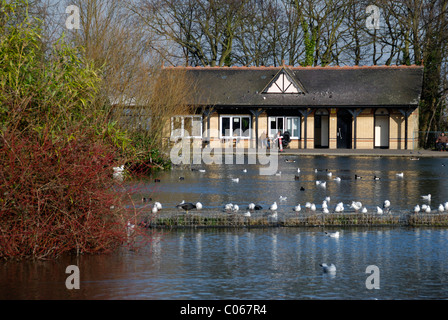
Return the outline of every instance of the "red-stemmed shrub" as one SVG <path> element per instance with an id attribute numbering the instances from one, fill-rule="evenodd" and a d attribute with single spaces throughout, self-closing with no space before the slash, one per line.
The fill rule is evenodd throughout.
<path id="1" fill-rule="evenodd" d="M 40 259 L 55 258 L 66 252 L 86 253 L 102 253 L 111 251 L 121 245 L 126 239 L 126 215 L 121 204 L 126 194 L 116 190 L 117 185 L 112 176 L 116 153 L 111 146 L 89 134 L 88 130 L 75 130 L 73 135 L 67 134 L 64 139 L 53 140 L 47 135 L 22 135 L 12 132 L 4 132 L 0 139 L 0 258 L 7 259 L 35 258 Z"/>

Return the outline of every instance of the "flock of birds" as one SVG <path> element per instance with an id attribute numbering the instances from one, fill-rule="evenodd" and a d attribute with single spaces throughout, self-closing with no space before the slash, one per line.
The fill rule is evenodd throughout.
<path id="1" fill-rule="evenodd" d="M 329 206 L 330 202 L 330 197 L 326 197 L 323 201 L 321 207 L 321 212 L 327 214 L 331 212 L 336 213 L 341 213 L 345 211 L 347 206 L 349 210 L 354 210 L 355 212 L 368 213 L 368 209 L 359 201 L 354 201 L 350 204 L 345 204 L 342 202 L 337 203 L 331 211 Z M 432 209 L 430 205 L 431 199 L 431 194 L 421 196 L 423 200 L 428 201 L 428 204 L 416 205 L 413 210 L 414 213 L 431 213 Z M 183 210 L 187 213 L 192 210 L 200 210 L 204 207 L 201 202 L 194 203 L 182 201 L 175 207 Z M 374 212 L 381 215 L 391 213 L 391 204 L 389 200 L 385 200 L 382 206 L 376 206 Z M 250 203 L 243 215 L 250 218 L 252 212 L 256 210 L 263 210 L 262 206 L 258 204 Z M 229 213 L 235 213 L 240 211 L 240 205 L 229 203 L 224 205 L 224 210 Z M 122 181 L 123 177 L 124 166 L 114 167 L 114 178 Z M 317 212 L 317 208 L 316 203 L 306 202 L 304 206 L 307 212 Z M 278 205 L 277 200 L 268 207 L 271 212 L 273 217 L 277 216 Z M 160 202 L 154 202 L 151 213 L 155 214 L 163 208 Z M 437 212 L 448 212 L 448 202 L 438 205 Z M 314 181 L 317 187 L 326 188 L 327 181 L 318 180 Z M 298 213 L 302 211 L 302 205 L 299 203 L 291 209 L 292 211 Z M 333 177 L 333 172 L 326 170 L 314 169 L 314 172 L 325 171 L 328 177 Z M 299 180 L 301 171 L 300 168 L 297 168 L 297 173 L 293 179 Z M 240 177 L 230 178 L 233 183 L 239 183 Z M 279 202 L 287 201 L 287 197 L 280 196 Z M 400 178 L 404 177 L 404 173 L 400 172 L 395 175 Z M 353 179 L 360 180 L 364 178 L 356 174 Z M 192 169 L 192 171 L 206 172 L 205 169 Z M 341 177 L 334 177 L 333 180 L 337 182 L 341 181 Z M 373 180 L 377 181 L 381 178 L 374 175 Z M 282 171 L 278 171 L 275 175 L 280 176 Z M 304 187 L 300 187 L 300 191 L 305 191 Z M 286 160 L 286 162 L 296 162 L 293 160 Z M 246 173 L 248 169 L 243 169 L 242 172 Z M 146 197 L 141 200 L 147 202 Z M 184 177 L 179 177 L 180 180 L 184 180 Z M 161 182 L 157 178 L 155 182 Z"/>
<path id="2" fill-rule="evenodd" d="M 321 209 L 324 214 L 332 212 L 337 213 L 341 213 L 345 211 L 346 207 L 357 212 L 367 213 L 368 209 L 359 201 L 352 201 L 350 205 L 339 202 L 330 210 L 330 203 L 331 199 L 328 195 L 322 202 Z M 417 214 L 421 212 L 427 213 L 431 213 L 432 209 L 430 205 L 431 201 L 431 194 L 421 196 L 421 200 L 428 202 L 421 205 L 417 204 L 412 211 Z M 182 201 L 174 207 L 184 210 L 187 214 L 192 210 L 201 210 L 203 207 L 202 203 L 198 202 L 195 203 Z M 270 217 L 277 217 L 277 212 L 279 207 L 279 203 L 283 202 L 287 200 L 287 196 L 279 196 L 278 201 L 274 201 L 269 207 Z M 374 211 L 378 214 L 389 214 L 392 212 L 391 207 L 391 201 L 385 200 L 381 206 L 376 206 Z M 252 212 L 262 210 L 262 206 L 254 203 L 250 203 L 245 210 L 241 211 L 244 217 L 250 217 Z M 324 273 L 335 274 L 337 269 L 334 264 L 321 263 L 319 265 Z M 233 203 L 226 203 L 223 208 L 226 213 L 235 213 L 240 212 L 240 206 Z M 114 178 L 122 181 L 124 168 L 122 166 L 114 168 Z M 317 212 L 318 210 L 316 203 L 306 202 L 304 206 L 306 212 Z M 439 213 L 448 212 L 448 201 L 443 204 L 439 204 L 437 210 Z M 154 202 L 151 213 L 155 214 L 163 208 L 160 202 Z M 340 238 L 340 231 L 333 232 L 324 231 L 324 235 L 333 238 Z M 326 181 L 318 180 L 315 182 L 317 187 L 326 188 Z M 292 208 L 292 211 L 298 213 L 302 211 L 301 203 L 298 204 Z M 300 180 L 300 168 L 298 168 L 294 180 Z M 134 225 L 128 222 L 128 232 L 134 230 Z M 240 178 L 231 178 L 231 182 L 236 183 L 240 183 Z M 396 177 L 404 178 L 404 172 L 396 173 Z M 356 174 L 354 178 L 356 181 L 364 178 Z M 328 177 L 331 178 L 334 174 L 325 170 Z M 341 181 L 341 177 L 334 177 L 333 180 L 337 182 Z M 191 169 L 200 172 L 205 172 L 205 169 Z M 142 198 L 143 203 L 153 199 Z M 377 181 L 382 178 L 374 176 L 373 180 Z M 280 176 L 282 171 L 278 171 L 275 175 Z M 242 171 L 247 173 L 247 168 Z M 320 172 L 316 168 L 315 173 Z M 304 191 L 303 186 L 299 190 Z M 184 180 L 183 176 L 178 179 Z M 288 162 L 296 162 L 292 161 L 285 160 Z"/>
<path id="3" fill-rule="evenodd" d="M 368 213 L 368 209 L 359 201 L 354 201 L 350 204 L 345 204 L 342 202 L 338 202 L 330 212 L 329 208 L 331 199 L 328 195 L 322 202 L 321 208 L 321 212 L 325 214 L 334 213 L 342 213 L 347 209 L 355 212 Z M 227 203 L 222 207 L 225 212 L 234 214 L 240 212 L 246 217 L 251 217 L 251 213 L 264 209 L 260 204 L 249 203 L 245 211 L 244 209 L 240 211 L 240 205 L 232 203 Z M 201 202 L 192 203 L 183 201 L 175 206 L 176 208 L 185 210 L 186 214 L 193 210 L 200 210 L 204 207 Z M 431 198 L 431 194 L 421 196 L 422 200 L 426 200 L 429 204 L 416 205 L 412 211 L 417 214 L 421 212 L 430 213 L 432 210 L 430 204 Z M 381 206 L 376 206 L 374 213 L 379 214 L 379 215 L 392 213 L 391 207 L 391 203 L 389 200 L 385 200 Z M 278 204 L 276 200 L 270 205 L 268 209 L 270 213 L 269 216 L 273 218 L 277 218 L 277 212 L 279 208 L 279 203 L 287 200 L 286 196 L 280 196 Z M 306 202 L 303 210 L 310 213 L 314 213 L 318 211 L 316 203 Z M 156 201 L 153 204 L 151 213 L 156 214 L 162 209 L 162 204 Z M 448 201 L 443 204 L 440 204 L 437 210 L 439 213 L 448 212 Z M 300 203 L 292 208 L 293 212 L 298 213 L 302 211 L 302 207 Z M 142 202 L 147 202 L 153 199 L 142 198 Z"/>

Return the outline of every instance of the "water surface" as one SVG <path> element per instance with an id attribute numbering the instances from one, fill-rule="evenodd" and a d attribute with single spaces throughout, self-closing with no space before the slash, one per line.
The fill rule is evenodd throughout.
<path id="1" fill-rule="evenodd" d="M 154 300 L 189 299 L 260 299 L 264 300 L 331 299 L 448 299 L 448 293 L 448 228 L 341 228 L 341 238 L 333 239 L 325 236 L 321 227 L 311 228 L 222 229 L 184 229 L 169 231 L 143 230 L 153 240 L 138 251 L 123 250 L 111 255 L 67 257 L 52 261 L 0 262 L 0 299 L 149 299 Z M 238 164 L 201 166 L 206 172 L 192 171 L 190 167 L 178 168 L 156 175 L 160 182 L 154 182 L 155 177 L 129 182 L 128 187 L 139 206 L 141 197 L 145 196 L 161 202 L 166 210 L 174 210 L 174 206 L 181 201 L 202 202 L 206 209 L 221 210 L 225 203 L 236 203 L 243 207 L 252 202 L 261 204 L 266 208 L 276 200 L 279 204 L 279 211 L 290 212 L 296 203 L 314 202 L 319 208 L 326 195 L 331 197 L 331 205 L 341 202 L 360 201 L 371 211 L 387 199 L 391 202 L 393 210 L 410 210 L 417 204 L 429 204 L 435 209 L 439 204 L 448 201 L 448 172 L 443 159 L 422 158 L 418 161 L 412 161 L 408 158 L 295 156 L 280 156 L 279 161 L 280 176 L 259 176 L 259 165 Z M 79 265 L 82 289 L 69 291 L 65 285 L 66 275 L 65 270 L 68 265 Z M 380 289 L 366 289 L 366 267 L 376 265 L 380 271 Z M 319 263 L 333 263 L 338 267 L 335 275 L 322 273 Z M 315 180 L 327 181 L 327 188 L 316 187 Z M 425 202 L 420 196 L 431 193 L 432 203 Z M 286 201 L 279 202 L 279 195 L 288 197 Z M 300 180 L 294 180 L 300 167 Z M 354 174 L 362 176 L 361 180 L 354 180 Z M 230 178 L 241 178 L 237 184 Z M 382 180 L 374 181 L 373 176 L 379 176 Z M 341 177 L 341 182 L 334 181 L 334 177 Z M 396 176 L 402 171 L 403 177 Z"/>
<path id="2" fill-rule="evenodd" d="M 172 208 L 182 200 L 193 202 L 201 201 L 205 209 L 222 209 L 225 203 L 234 203 L 245 209 L 252 202 L 260 204 L 267 208 L 276 200 L 279 206 L 279 212 L 290 212 L 295 205 L 299 203 L 303 206 L 307 202 L 315 203 L 319 209 L 326 196 L 330 196 L 332 209 L 339 201 L 349 205 L 353 201 L 360 201 L 371 212 L 383 204 L 384 200 L 390 200 L 393 210 L 412 210 L 416 204 L 429 204 L 435 211 L 439 204 L 448 202 L 448 160 L 435 158 L 422 158 L 416 162 L 406 157 L 367 157 L 279 156 L 278 169 L 281 175 L 264 176 L 259 174 L 260 165 L 236 164 L 232 165 L 220 164 L 222 165 L 193 166 L 194 169 L 203 168 L 206 172 L 192 171 L 190 167 L 176 168 L 169 172 L 161 172 L 157 177 L 161 182 L 154 182 L 154 177 L 131 183 L 129 189 L 134 193 L 137 201 L 143 196 L 150 197 L 160 202 L 167 208 Z M 430 203 L 423 201 L 421 195 L 432 194 L 432 199 Z M 317 180 L 326 182 L 326 189 L 316 185 Z M 279 201 L 280 196 L 288 197 L 286 201 Z M 232 182 L 231 178 L 240 178 L 238 183 Z M 341 177 L 341 182 L 335 182 L 334 177 Z M 362 176 L 361 180 L 354 179 L 355 175 Z M 301 176 L 298 181 L 294 179 L 295 175 Z M 375 176 L 380 177 L 379 181 L 373 180 Z M 396 176 L 402 172 L 404 177 Z M 327 176 L 329 172 L 333 173 L 331 177 Z M 306 191 L 299 191 L 302 186 Z M 300 173 L 296 172 L 300 167 Z M 183 176 L 184 180 L 178 178 Z"/>
<path id="3" fill-rule="evenodd" d="M 17 263 L 1 263 L 0 268 L 0 299 L 105 299 L 212 300 L 219 299 L 292 300 L 305 299 L 448 299 L 448 270 L 446 266 L 448 259 L 448 229 L 422 228 L 414 229 L 398 228 L 350 228 L 340 229 L 342 237 L 335 239 L 325 236 L 320 228 L 286 228 L 219 230 L 208 229 L 196 230 L 181 230 L 155 234 L 152 243 L 138 252 L 123 250 L 120 254 L 93 256 L 66 257 L 57 261 Z M 79 265 L 81 278 L 80 290 L 67 290 L 65 286 L 65 267 L 70 264 Z M 375 264 L 379 269 L 379 289 L 366 289 L 366 267 Z M 323 273 L 319 263 L 335 263 L 338 271 L 334 274 Z"/>

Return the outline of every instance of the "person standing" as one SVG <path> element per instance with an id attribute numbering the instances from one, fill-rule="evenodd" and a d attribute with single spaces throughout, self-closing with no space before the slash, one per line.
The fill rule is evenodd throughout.
<path id="1" fill-rule="evenodd" d="M 283 146 L 282 141 L 283 137 L 280 129 L 277 134 L 276 139 L 278 143 L 279 152 L 283 152 Z"/>

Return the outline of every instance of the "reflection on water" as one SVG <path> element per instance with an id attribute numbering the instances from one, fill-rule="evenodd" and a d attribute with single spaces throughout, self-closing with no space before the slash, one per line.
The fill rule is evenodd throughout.
<path id="1" fill-rule="evenodd" d="M 330 210 L 340 201 L 350 205 L 351 201 L 361 201 L 371 212 L 386 199 L 390 200 L 392 209 L 399 210 L 412 210 L 417 203 L 424 204 L 421 195 L 432 194 L 431 206 L 436 209 L 439 204 L 448 201 L 448 164 L 444 166 L 446 159 L 422 158 L 417 162 L 405 157 L 390 158 L 374 157 L 280 156 L 278 163 L 281 176 L 259 176 L 259 165 L 213 165 L 203 166 L 206 172 L 193 171 L 189 168 L 175 168 L 171 171 L 158 174 L 161 183 L 155 183 L 153 178 L 145 180 L 131 182 L 130 187 L 137 198 L 149 195 L 163 204 L 165 208 L 172 208 L 183 200 L 193 202 L 199 201 L 208 209 L 222 209 L 225 203 L 235 203 L 244 209 L 250 202 L 259 203 L 266 208 L 276 200 L 279 206 L 279 212 L 291 212 L 293 207 L 298 203 L 313 202 L 320 210 L 322 202 L 327 195 L 332 198 Z M 327 181 L 326 188 L 316 186 L 316 180 Z M 299 180 L 294 179 L 298 167 L 301 171 Z M 279 196 L 287 196 L 287 201 L 279 201 Z M 232 182 L 231 178 L 239 177 L 239 183 Z M 354 179 L 355 174 L 362 177 L 361 181 Z M 334 181 L 334 177 L 341 177 L 341 182 Z M 405 173 L 403 177 L 396 176 L 401 172 Z M 374 176 L 380 177 L 379 181 L 373 180 Z M 286 162 L 287 158 L 296 162 Z M 306 191 L 300 191 L 300 187 L 304 187 Z M 326 174 L 332 172 L 331 178 Z M 178 178 L 184 176 L 184 181 Z M 316 174 L 315 169 L 319 170 Z"/>
<path id="2" fill-rule="evenodd" d="M 138 252 L 124 251 L 118 254 L 94 256 L 70 257 L 48 262 L 4 263 L 0 264 L 0 299 L 208 299 L 261 299 L 265 300 L 294 299 L 448 299 L 448 270 L 446 266 L 448 259 L 448 230 L 433 228 L 414 229 L 402 228 L 341 228 L 341 237 L 337 239 L 325 236 L 320 228 L 273 228 L 269 229 L 201 230 L 180 230 L 157 234 L 151 245 Z M 70 264 L 78 264 L 81 275 L 81 290 L 67 290 L 65 286 L 65 267 Z M 370 265 L 377 265 L 380 271 L 380 289 L 367 290 L 365 283 L 368 276 L 365 269 Z M 337 270 L 335 275 L 322 273 L 319 263 L 335 263 Z"/>

